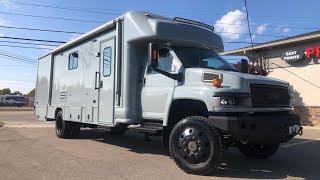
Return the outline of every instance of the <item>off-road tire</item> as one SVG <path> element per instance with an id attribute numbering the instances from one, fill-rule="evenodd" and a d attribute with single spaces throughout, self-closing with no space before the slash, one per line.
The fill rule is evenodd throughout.
<path id="1" fill-rule="evenodd" d="M 178 167 L 188 173 L 194 174 L 207 175 L 213 174 L 220 162 L 222 158 L 223 152 L 223 148 L 222 139 L 220 134 L 217 129 L 213 126 L 207 118 L 199 116 L 190 116 L 183 119 L 176 124 L 173 128 L 170 134 L 169 143 L 169 149 L 171 155 Z M 198 164 L 187 162 L 190 161 L 185 158 L 187 157 L 181 157 L 181 149 L 186 148 L 181 146 L 181 139 L 178 138 L 183 138 L 183 134 L 181 137 L 181 133 L 187 132 L 190 127 L 194 129 L 199 132 L 199 137 L 203 136 L 207 137 L 207 143 L 204 147 L 200 143 L 195 147 L 199 148 L 192 153 L 200 151 L 199 147 L 200 148 L 207 147 L 207 150 L 201 150 L 205 151 L 209 150 L 208 156 L 204 157 L 204 162 L 198 163 Z M 189 136 L 185 136 L 186 140 Z M 192 139 L 196 139 L 195 138 L 191 136 Z M 197 140 L 195 142 L 202 142 Z M 204 133 L 201 136 L 200 133 Z M 205 154 L 200 152 L 198 153 Z"/>
<path id="2" fill-rule="evenodd" d="M 59 111 L 56 116 L 55 130 L 57 137 L 62 138 L 73 138 L 78 136 L 80 131 L 80 124 L 72 122 L 70 122 L 63 120 L 63 112 L 61 111 Z"/>
<path id="3" fill-rule="evenodd" d="M 262 145 L 254 144 L 240 144 L 238 147 L 239 151 L 247 157 L 249 158 L 258 159 L 264 159 L 269 157 L 275 154 L 279 146 L 279 144 Z"/>
<path id="4" fill-rule="evenodd" d="M 59 111 L 56 116 L 55 129 L 55 130 L 57 137 L 62 138 L 68 138 L 69 134 L 68 129 L 69 129 L 66 121 L 63 120 L 63 112 L 61 111 Z"/>

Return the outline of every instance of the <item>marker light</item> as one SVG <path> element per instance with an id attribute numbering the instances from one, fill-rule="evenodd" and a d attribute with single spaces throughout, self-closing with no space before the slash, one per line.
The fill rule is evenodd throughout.
<path id="1" fill-rule="evenodd" d="M 212 83 L 214 87 L 221 88 L 221 82 L 222 84 L 221 79 L 217 78 L 216 78 L 212 80 Z"/>

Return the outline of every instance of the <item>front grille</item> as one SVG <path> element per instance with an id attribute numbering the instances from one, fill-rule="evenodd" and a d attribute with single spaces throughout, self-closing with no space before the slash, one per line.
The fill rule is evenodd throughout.
<path id="1" fill-rule="evenodd" d="M 290 105 L 290 100 L 289 91 L 287 87 L 270 85 L 255 84 L 251 84 L 252 102 L 253 107 L 289 107 Z"/>

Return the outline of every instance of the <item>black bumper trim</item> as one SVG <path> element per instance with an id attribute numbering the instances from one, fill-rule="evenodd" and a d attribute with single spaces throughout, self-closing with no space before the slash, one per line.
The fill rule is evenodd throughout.
<path id="1" fill-rule="evenodd" d="M 271 144 L 282 143 L 286 142 L 294 137 L 297 133 L 289 134 L 289 126 L 297 125 L 301 126 L 299 116 L 293 113 L 286 113 L 288 114 L 280 113 L 271 113 L 255 114 L 239 114 L 236 116 L 209 116 L 209 119 L 212 120 L 214 126 L 219 129 L 229 134 L 234 138 L 240 140 L 240 139 L 249 141 L 250 143 L 267 144 Z"/>

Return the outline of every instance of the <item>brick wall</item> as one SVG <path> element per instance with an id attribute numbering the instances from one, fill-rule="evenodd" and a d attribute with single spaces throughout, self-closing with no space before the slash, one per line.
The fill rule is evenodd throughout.
<path id="1" fill-rule="evenodd" d="M 316 126 L 320 126 L 320 106 L 296 106 L 295 108 L 294 106 L 294 111 L 300 115 L 302 125 Z"/>

